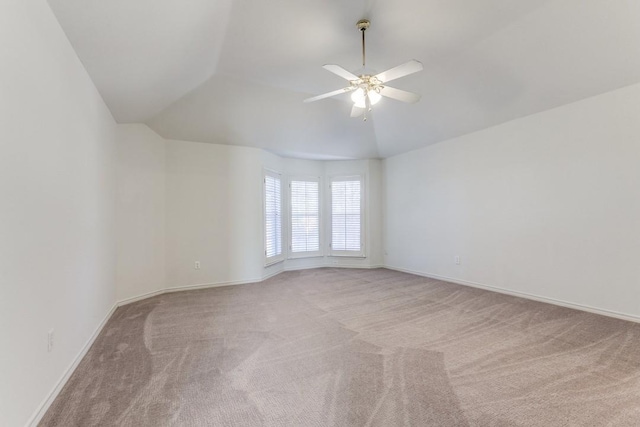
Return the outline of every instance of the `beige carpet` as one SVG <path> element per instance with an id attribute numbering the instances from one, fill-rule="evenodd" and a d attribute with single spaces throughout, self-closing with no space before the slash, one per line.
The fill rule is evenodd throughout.
<path id="1" fill-rule="evenodd" d="M 44 418 L 41 425 L 60 426 L 530 426 L 640 426 L 640 325 L 387 270 L 320 269 L 282 274 L 263 283 L 167 294 L 119 308 Z"/>

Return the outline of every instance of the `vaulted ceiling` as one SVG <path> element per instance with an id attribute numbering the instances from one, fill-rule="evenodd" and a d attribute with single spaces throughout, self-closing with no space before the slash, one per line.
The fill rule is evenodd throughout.
<path id="1" fill-rule="evenodd" d="M 121 123 L 144 122 L 165 138 L 260 147 L 285 156 L 308 158 L 357 158 L 386 157 L 619 88 L 640 81 L 640 3 L 636 0 L 294 0 L 49 0 L 51 7 L 116 120 Z M 424 63 L 425 71 L 393 82 L 395 87 L 423 94 L 420 103 L 408 105 L 384 98 L 375 108 L 369 121 L 349 117 L 348 95 L 303 105 L 306 97 L 344 87 L 345 81 L 321 68 L 322 64 L 333 63 L 354 71 L 360 68 L 360 36 L 354 24 L 361 18 L 369 18 L 373 24 L 367 34 L 367 66 L 380 72 L 414 58 Z"/>

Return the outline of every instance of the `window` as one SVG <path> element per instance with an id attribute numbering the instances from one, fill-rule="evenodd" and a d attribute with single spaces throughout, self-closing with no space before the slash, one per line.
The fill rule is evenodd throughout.
<path id="1" fill-rule="evenodd" d="M 319 196 L 320 180 L 317 178 L 305 178 L 301 179 L 293 178 L 290 182 L 290 256 L 292 258 L 315 256 L 322 255 L 320 240 L 320 207 Z"/>
<path id="2" fill-rule="evenodd" d="M 365 257 L 364 251 L 362 227 L 363 219 L 363 188 L 361 176 L 350 176 L 348 177 L 334 177 L 331 181 L 331 255 L 336 256 L 346 256 Z"/>
<path id="3" fill-rule="evenodd" d="M 265 171 L 264 178 L 264 207 L 265 229 L 265 264 L 268 265 L 282 260 L 284 257 L 282 249 L 282 196 L 281 175 L 277 173 L 269 171 Z"/>

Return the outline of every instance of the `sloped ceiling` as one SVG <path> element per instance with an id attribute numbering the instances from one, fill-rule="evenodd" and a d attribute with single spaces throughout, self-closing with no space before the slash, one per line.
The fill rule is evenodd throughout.
<path id="1" fill-rule="evenodd" d="M 48 0 L 59 21 L 117 121 L 124 123 L 144 122 L 165 138 L 260 147 L 285 156 L 309 158 L 356 158 L 387 157 L 629 85 L 640 81 L 640 3 L 636 0 L 394 0 L 269 0 Z M 345 86 L 345 82 L 320 67 L 333 62 L 355 72 L 360 66 L 360 36 L 354 24 L 360 18 L 369 18 L 373 25 L 367 33 L 367 66 L 380 72 L 414 58 L 424 63 L 425 71 L 394 82 L 395 87 L 420 93 L 423 97 L 419 104 L 407 105 L 386 99 L 377 104 L 368 122 L 350 118 L 348 96 L 303 105 L 302 99 Z"/>

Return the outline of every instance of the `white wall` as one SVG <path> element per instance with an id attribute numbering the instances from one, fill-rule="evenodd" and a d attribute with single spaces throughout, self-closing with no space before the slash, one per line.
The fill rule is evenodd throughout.
<path id="1" fill-rule="evenodd" d="M 371 267 L 384 263 L 393 267 L 530 294 L 640 317 L 640 199 L 637 188 L 640 181 L 640 86 L 630 87 L 385 160 L 318 162 L 282 158 L 254 148 L 162 140 L 142 124 L 117 127 L 44 0 L 4 0 L 0 5 L 0 146 L 0 343 L 0 425 L 24 425 L 54 388 L 117 300 L 171 287 L 257 280 L 286 269 L 331 265 Z M 366 176 L 366 259 L 322 257 L 288 261 L 263 268 L 262 170 L 266 167 L 291 175 L 319 174 L 325 181 L 332 175 L 361 173 Z M 55 329 L 55 350 L 47 352 L 47 331 Z M 324 222 L 327 233 L 329 209 L 325 190 Z M 453 263 L 454 254 L 462 257 L 460 266 Z M 201 261 L 201 270 L 194 270 L 193 261 Z"/>
<path id="2" fill-rule="evenodd" d="M 117 300 L 121 301 L 163 289 L 165 285 L 165 140 L 159 136 L 144 124 L 118 125 L 117 152 L 118 164 L 117 207 L 116 211 L 117 221 Z"/>
<path id="3" fill-rule="evenodd" d="M 0 325 L 0 426 L 24 425 L 56 385 L 115 302 L 115 123 L 44 0 L 3 0 L 0 4 L 0 151 Z M 47 332 L 55 327 L 54 350 L 47 353 Z"/>
<path id="4" fill-rule="evenodd" d="M 368 258 L 369 266 L 374 267 L 383 266 L 384 262 L 384 223 L 383 212 L 384 194 L 383 190 L 384 186 L 383 166 L 383 162 L 377 159 L 367 160 L 369 165 L 368 180 L 369 191 L 368 196 Z"/>
<path id="5" fill-rule="evenodd" d="M 635 85 L 385 160 L 385 235 L 386 263 L 392 267 L 471 282 L 640 317 L 640 102 L 640 85 Z M 454 255 L 461 256 L 461 265 L 454 265 Z"/>
<path id="6" fill-rule="evenodd" d="M 177 141 L 168 141 L 166 147 L 166 288 L 174 287 L 256 281 L 286 269 L 310 268 L 331 265 L 365 267 L 380 265 L 382 259 L 380 242 L 382 238 L 381 223 L 381 161 L 375 160 L 326 162 L 283 158 L 255 148 Z M 284 215 L 288 215 L 288 196 L 285 185 L 290 176 L 320 176 L 324 181 L 323 213 L 324 233 L 329 230 L 328 177 L 337 174 L 363 174 L 367 179 L 366 209 L 367 257 L 363 259 L 321 257 L 292 259 L 264 268 L 262 171 L 266 168 L 282 173 L 285 186 Z M 286 243 L 288 233 L 286 219 L 283 232 Z M 201 270 L 194 269 L 195 260 L 201 262 Z M 324 247 L 329 241 L 325 238 Z"/>
<path id="7" fill-rule="evenodd" d="M 318 162 L 282 158 L 254 148 L 163 140 L 143 125 L 116 125 L 44 0 L 4 0 L 0 5 L 0 146 L 0 343 L 0 425 L 23 425 L 44 402 L 116 301 L 171 287 L 257 280 L 286 269 L 331 265 L 368 267 L 386 264 L 393 267 L 522 292 L 640 317 L 640 199 L 637 188 L 640 181 L 640 86 L 634 86 L 385 160 Z M 287 261 L 263 268 L 262 170 L 266 167 L 289 175 L 319 175 L 326 185 L 331 175 L 360 173 L 366 175 L 366 259 L 324 257 Z M 47 331 L 55 329 L 55 350 L 47 352 Z M 325 236 L 328 230 L 328 194 L 325 190 L 324 213 Z M 460 266 L 453 264 L 454 254 L 462 257 Z M 193 268 L 194 260 L 202 262 L 200 271 Z"/>
<path id="8" fill-rule="evenodd" d="M 166 287 L 259 280 L 263 277 L 262 205 L 262 150 L 251 148 L 179 141 L 166 141 Z M 194 261 L 201 261 L 201 270 L 194 270 Z"/>

